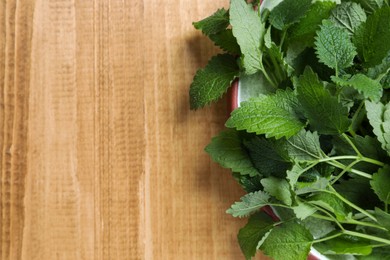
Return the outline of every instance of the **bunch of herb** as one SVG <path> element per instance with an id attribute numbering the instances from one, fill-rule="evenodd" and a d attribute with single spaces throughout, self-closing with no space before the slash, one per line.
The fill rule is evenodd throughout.
<path id="1" fill-rule="evenodd" d="M 209 17 L 193 24 L 225 52 L 210 59 L 207 66 L 196 73 L 190 89 L 190 104 L 192 109 L 197 109 L 217 100 L 224 94 L 236 78 L 250 83 L 256 94 L 232 113 L 226 124 L 229 129 L 217 135 L 205 149 L 215 161 L 224 167 L 231 169 L 234 177 L 248 193 L 226 211 L 236 217 L 249 217 L 248 224 L 239 231 L 238 240 L 245 257 L 249 260 L 259 250 L 275 259 L 286 260 L 306 259 L 312 247 L 328 257 L 363 259 L 388 259 L 390 252 L 390 10 L 389 0 L 366 0 L 334 1 L 290 0 L 266 1 L 261 8 L 257 8 L 258 0 L 248 4 L 245 0 L 231 0 L 229 10 L 220 9 Z M 259 209 L 270 205 L 277 213 L 281 220 L 276 221 Z"/>

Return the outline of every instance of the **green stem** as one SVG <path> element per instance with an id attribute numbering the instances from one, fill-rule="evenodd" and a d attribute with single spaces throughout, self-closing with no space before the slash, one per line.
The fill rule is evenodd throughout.
<path id="1" fill-rule="evenodd" d="M 350 145 L 354 150 L 359 157 L 363 157 L 362 155 L 355 145 L 345 133 L 342 134 L 342 135 L 344 138 Z"/>
<path id="2" fill-rule="evenodd" d="M 325 190 L 323 191 L 330 193 L 334 195 L 346 204 L 353 208 L 359 212 L 360 212 L 370 218 L 376 222 L 377 222 L 377 219 L 372 215 L 370 213 L 363 209 L 346 199 L 342 196 L 330 185 L 328 185 L 328 187 L 330 190 L 331 191 Z"/>
<path id="3" fill-rule="evenodd" d="M 353 219 L 347 219 L 349 220 L 344 220 L 338 221 L 342 224 L 350 224 L 369 227 L 380 229 L 386 231 L 387 229 L 381 226 L 368 222 L 360 221 Z M 313 217 L 333 222 L 334 220 L 334 219 L 329 217 L 314 213 L 312 216 Z"/>
<path id="4" fill-rule="evenodd" d="M 353 231 L 345 230 L 341 232 L 345 233 L 343 234 L 349 235 L 366 239 L 370 240 L 375 241 L 389 245 L 390 245 L 390 240 L 365 234 Z"/>
<path id="5" fill-rule="evenodd" d="M 338 220 L 331 214 L 326 210 L 316 205 L 312 204 L 311 205 L 313 206 L 318 210 L 327 215 L 329 219 L 326 219 L 331 221 L 332 221 L 342 230 L 344 230 L 344 228 Z M 311 216 L 315 217 L 320 218 L 322 217 L 317 217 L 322 215 L 316 214 L 315 213 Z M 326 218 L 326 216 L 322 216 L 324 217 Z"/>
<path id="6" fill-rule="evenodd" d="M 372 175 L 355 169 L 351 169 L 350 172 L 360 176 L 368 179 L 372 179 Z M 331 161 L 326 162 L 331 165 L 341 169 L 345 169 L 345 165 L 342 164 L 336 161 L 333 162 Z"/>
<path id="7" fill-rule="evenodd" d="M 336 234 L 326 237 L 319 239 L 313 241 L 313 245 L 315 243 L 318 243 L 333 239 L 338 237 L 344 234 L 342 233 L 336 233 Z"/>
<path id="8" fill-rule="evenodd" d="M 331 185 L 332 185 L 338 181 L 346 172 L 350 171 L 355 164 L 359 163 L 359 160 L 355 160 L 344 169 L 343 168 L 342 172 L 338 175 L 331 181 Z"/>
<path id="9" fill-rule="evenodd" d="M 270 77 L 264 68 L 263 66 L 261 69 L 261 70 L 263 74 L 269 83 L 276 89 L 278 88 L 275 82 L 273 80 L 272 81 Z"/>
<path id="10" fill-rule="evenodd" d="M 284 43 L 286 37 L 287 31 L 287 29 L 285 29 L 282 35 L 281 41 L 279 47 L 280 50 L 282 50 L 282 47 Z"/>

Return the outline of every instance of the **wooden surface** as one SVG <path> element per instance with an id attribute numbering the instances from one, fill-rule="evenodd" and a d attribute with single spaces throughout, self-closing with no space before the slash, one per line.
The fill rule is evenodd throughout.
<path id="1" fill-rule="evenodd" d="M 189 110 L 188 89 L 197 68 L 205 65 L 208 59 L 216 50 L 210 42 L 193 29 L 191 22 L 203 18 L 229 2 L 224 0 L 207 1 L 173 0 L 0 0 L 0 202 L 0 259 L 24 259 L 28 260 L 67 259 L 243 259 L 236 240 L 236 232 L 246 222 L 226 215 L 225 210 L 244 193 L 227 172 L 209 160 L 203 149 L 213 135 L 222 129 L 226 116 L 226 105 L 222 102 L 209 108 L 195 112 Z"/>

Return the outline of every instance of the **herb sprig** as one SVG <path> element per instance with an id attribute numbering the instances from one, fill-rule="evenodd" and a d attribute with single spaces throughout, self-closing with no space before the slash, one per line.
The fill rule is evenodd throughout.
<path id="1" fill-rule="evenodd" d="M 379 259 L 390 255 L 390 25 L 390 5 L 388 0 L 350 0 L 334 1 L 290 0 L 264 1 L 262 8 L 258 8 L 258 1 L 231 0 L 229 10 L 222 9 L 194 25 L 226 52 L 211 59 L 206 68 L 198 70 L 190 89 L 191 109 L 197 109 L 217 100 L 226 92 L 233 80 L 239 77 L 242 82 L 247 82 L 253 96 L 232 113 L 226 125 L 229 129 L 217 135 L 205 149 L 216 162 L 233 171 L 233 175 L 248 193 L 226 211 L 236 217 L 249 217 L 248 224 L 239 231 L 238 240 L 245 257 L 250 260 L 258 249 L 275 259 L 288 260 L 306 259 L 313 247 L 324 255 L 359 259 Z M 272 207 L 278 215 L 279 221 L 274 222 L 270 216 L 260 209 L 266 206 Z"/>

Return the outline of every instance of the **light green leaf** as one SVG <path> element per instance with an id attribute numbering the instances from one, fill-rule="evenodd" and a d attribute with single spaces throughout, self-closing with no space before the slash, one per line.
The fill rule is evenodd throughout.
<path id="1" fill-rule="evenodd" d="M 351 209 L 342 201 L 334 195 L 329 193 L 322 192 L 310 197 L 310 201 L 307 203 L 321 207 L 334 214 L 338 220 L 344 220 L 346 217 L 351 211 Z"/>
<path id="2" fill-rule="evenodd" d="M 242 197 L 241 196 L 241 201 L 239 202 L 234 203 L 226 212 L 226 213 L 230 214 L 234 217 L 245 217 L 250 215 L 257 211 L 264 206 L 268 205 L 269 203 L 270 196 L 266 193 L 262 191 L 256 191 L 258 192 L 249 193 Z"/>
<path id="3" fill-rule="evenodd" d="M 298 182 L 296 186 L 296 191 L 294 192 L 298 195 L 314 192 L 325 189 L 329 183 L 329 180 L 326 178 L 321 177 L 316 180 L 312 182 Z"/>
<path id="4" fill-rule="evenodd" d="M 371 13 L 383 6 L 383 0 L 352 0 L 352 1 L 360 4 L 366 11 L 366 12 Z M 342 0 L 345 1 L 347 1 L 346 0 Z M 351 0 L 348 0 L 349 1 Z"/>
<path id="5" fill-rule="evenodd" d="M 380 200 L 387 204 L 390 204 L 390 167 L 389 165 L 385 165 L 384 167 L 378 170 L 378 172 L 373 174 L 373 178 L 370 182 L 371 185 L 375 193 L 376 193 Z"/>
<path id="6" fill-rule="evenodd" d="M 222 9 L 218 9 L 215 13 L 208 17 L 200 21 L 196 22 L 193 23 L 194 27 L 199 30 L 200 30 L 206 35 L 216 34 L 222 31 L 229 26 L 229 15 L 228 11 L 223 8 Z"/>
<path id="7" fill-rule="evenodd" d="M 358 29 L 359 33 L 357 35 L 358 39 L 355 40 L 359 51 L 359 55 L 363 58 L 366 63 L 365 66 L 370 67 L 381 63 L 388 53 L 390 49 L 390 26 L 384 26 L 390 24 L 390 7 L 383 7 L 377 10 L 374 14 L 368 17 L 366 23 L 362 24 L 361 28 Z"/>
<path id="8" fill-rule="evenodd" d="M 318 133 L 314 132 L 307 131 L 303 129 L 297 134 L 288 139 L 287 140 L 287 150 L 289 155 L 293 160 L 298 161 L 312 161 L 317 160 L 322 157 L 320 143 Z"/>
<path id="9" fill-rule="evenodd" d="M 190 90 L 190 105 L 191 109 L 197 109 L 202 107 L 210 103 L 219 99 L 227 90 L 230 86 L 232 82 L 238 74 L 239 69 L 238 68 L 235 57 L 227 54 L 219 54 L 221 55 L 214 56 L 209 62 L 205 68 L 198 70 L 191 85 Z"/>
<path id="10" fill-rule="evenodd" d="M 335 230 L 335 228 L 334 224 L 330 221 L 320 219 L 313 217 L 307 217 L 301 222 L 311 233 L 315 239 L 324 237 L 331 232 Z"/>
<path id="11" fill-rule="evenodd" d="M 377 81 L 370 78 L 363 74 L 357 74 L 353 75 L 350 79 L 345 79 L 337 77 L 332 77 L 333 81 L 340 86 L 350 86 L 357 90 L 358 90 L 359 93 L 363 94 L 364 97 L 372 100 L 378 102 L 382 96 L 383 89 L 382 88 L 381 84 Z"/>
<path id="12" fill-rule="evenodd" d="M 265 78 L 262 72 L 258 72 L 258 73 L 247 75 L 245 73 L 241 73 L 239 78 L 240 78 L 239 82 L 240 94 L 240 102 L 249 100 L 251 98 L 256 97 L 262 94 L 267 95 L 271 93 L 275 92 L 275 90 L 272 85 L 270 85 L 268 81 Z"/>
<path id="13" fill-rule="evenodd" d="M 300 202 L 297 206 L 293 207 L 294 212 L 297 218 L 301 220 L 303 220 L 307 218 L 316 212 L 317 210 L 316 208 L 309 204 Z"/>
<path id="14" fill-rule="evenodd" d="M 367 112 L 367 116 L 372 127 L 373 127 L 373 131 L 382 145 L 382 147 L 390 156 L 390 102 L 385 105 L 381 103 L 377 103 L 366 101 L 365 105 Z"/>
<path id="15" fill-rule="evenodd" d="M 290 222 L 276 227 L 272 230 L 260 248 L 267 255 L 271 257 L 276 260 L 306 260 L 310 250 L 313 240 L 311 233 L 303 226 L 295 222 Z"/>
<path id="16" fill-rule="evenodd" d="M 254 132 L 258 134 L 264 134 L 268 137 L 273 137 L 277 138 L 285 137 L 289 137 L 297 133 L 303 128 L 305 124 L 301 122 L 300 116 L 296 112 L 298 104 L 298 101 L 294 93 L 290 90 L 283 91 L 279 90 L 274 95 L 262 96 L 241 103 L 241 107 L 234 111 L 229 119 L 226 123 L 226 127 L 235 128 L 239 130 L 245 130 L 248 132 Z"/>
<path id="17" fill-rule="evenodd" d="M 372 243 L 368 240 L 360 239 L 355 237 L 343 235 L 339 237 L 319 243 L 315 243 L 314 246 L 317 250 L 323 254 L 333 255 L 334 254 L 346 254 L 365 255 L 369 255 L 372 251 L 373 247 Z"/>
<path id="18" fill-rule="evenodd" d="M 341 70 L 349 67 L 353 64 L 353 60 L 356 55 L 356 49 L 352 43 L 347 32 L 343 29 L 337 26 L 329 20 L 324 20 L 320 30 L 318 31 L 315 43 L 315 47 L 317 55 L 320 61 L 329 67 L 336 70 L 336 74 Z"/>
<path id="19" fill-rule="evenodd" d="M 296 88 L 298 98 L 306 116 L 309 120 L 310 125 L 321 134 L 336 134 L 345 132 L 348 128 L 350 124 L 350 120 L 348 118 L 348 109 L 342 106 L 338 101 L 336 97 L 332 96 L 328 90 L 324 88 L 323 84 L 319 80 L 316 74 L 308 67 L 300 78 L 294 80 L 294 84 Z"/>
<path id="20" fill-rule="evenodd" d="M 238 241 L 242 251 L 246 258 L 247 259 L 251 259 L 251 257 L 255 256 L 258 244 L 267 234 L 274 226 L 274 222 L 270 216 L 263 212 L 258 212 L 250 217 L 248 222 L 245 227 L 241 228 L 238 234 Z"/>
<path id="21" fill-rule="evenodd" d="M 292 169 L 287 171 L 287 178 L 289 181 L 291 188 L 294 190 L 300 176 L 305 172 L 303 167 L 302 166 L 298 164 L 294 164 L 292 168 L 290 168 Z"/>
<path id="22" fill-rule="evenodd" d="M 263 137 L 257 136 L 253 138 L 244 142 L 244 144 L 248 151 L 250 157 L 253 163 L 256 168 L 262 175 L 267 176 L 271 176 L 269 175 L 284 177 L 287 169 L 289 169 L 291 165 L 288 155 L 283 146 L 277 141 L 271 139 L 267 139 Z"/>
<path id="23" fill-rule="evenodd" d="M 211 157 L 214 161 L 218 163 L 223 167 L 232 169 L 233 172 L 238 172 L 243 175 L 255 176 L 260 174 L 256 169 L 253 164 L 249 156 L 242 143 L 239 133 L 233 129 L 221 132 L 218 136 L 214 137 L 209 145 L 204 149 Z"/>
<path id="24" fill-rule="evenodd" d="M 261 20 L 259 12 L 254 10 L 251 4 L 247 4 L 244 0 L 231 0 L 230 5 L 230 22 L 232 26 L 233 34 L 236 38 L 241 50 L 242 55 L 241 57 L 241 61 L 246 73 L 252 74 L 262 69 L 262 55 L 261 48 L 265 31 L 265 24 Z"/>
<path id="25" fill-rule="evenodd" d="M 375 215 L 378 222 L 381 226 L 385 228 L 389 231 L 390 231 L 390 214 L 378 208 L 375 208 Z"/>
<path id="26" fill-rule="evenodd" d="M 219 47 L 223 50 L 232 54 L 240 54 L 240 48 L 235 37 L 234 37 L 231 29 L 226 29 L 216 34 L 212 34 L 208 37 L 213 41 L 215 45 Z"/>
<path id="27" fill-rule="evenodd" d="M 350 2 L 345 2 L 335 8 L 332 12 L 330 19 L 332 21 L 339 27 L 347 30 L 350 35 L 352 35 L 360 24 L 366 21 L 367 17 L 365 12 L 363 8 L 358 4 Z"/>
<path id="28" fill-rule="evenodd" d="M 289 187 L 289 183 L 284 179 L 282 179 L 270 176 L 270 177 L 261 179 L 261 183 L 264 187 L 264 191 L 273 196 L 287 205 L 290 206 L 292 205 L 292 196 Z"/>
<path id="29" fill-rule="evenodd" d="M 387 55 L 382 61 L 383 62 L 379 64 L 374 67 L 368 69 L 367 76 L 375 80 L 381 80 L 382 85 L 383 83 L 383 88 L 390 88 L 390 50 Z"/>
<path id="30" fill-rule="evenodd" d="M 302 0 L 298 1 L 294 0 L 284 0 L 271 11 L 269 18 L 270 23 L 276 28 L 280 30 L 284 30 L 291 25 L 297 22 L 304 16 L 306 12 L 310 7 L 312 0 Z"/>

